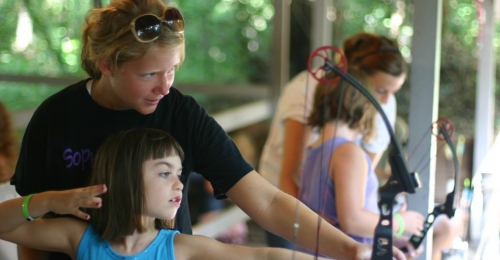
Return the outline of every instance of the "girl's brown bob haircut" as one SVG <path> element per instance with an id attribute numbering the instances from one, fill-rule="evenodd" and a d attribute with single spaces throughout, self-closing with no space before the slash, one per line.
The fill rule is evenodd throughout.
<path id="1" fill-rule="evenodd" d="M 102 207 L 98 209 L 86 209 L 91 216 L 90 223 L 100 235 L 102 240 L 108 240 L 112 241 L 125 236 L 133 234 L 137 230 L 140 234 L 150 228 L 145 224 L 142 218 L 146 203 L 145 198 L 145 189 L 143 179 L 143 168 L 146 161 L 172 156 L 179 156 L 182 162 L 184 158 L 184 153 L 178 142 L 170 135 L 163 131 L 155 129 L 135 129 L 118 133 L 108 138 L 97 151 L 95 162 L 89 185 L 107 184 L 108 192 L 102 194 Z M 174 220 L 165 220 L 155 219 L 155 229 L 174 227 Z"/>
<path id="2" fill-rule="evenodd" d="M 375 117 L 377 113 L 375 108 L 361 92 L 356 89 L 344 80 L 343 79 L 333 84 L 325 84 L 319 83 L 315 92 L 313 102 L 312 111 L 308 119 L 308 125 L 312 127 L 316 127 L 320 128 L 324 127 L 326 123 L 338 120 L 348 124 L 349 128 L 354 129 L 361 128 L 363 131 L 363 140 L 368 141 L 374 137 L 375 133 Z M 371 92 L 374 97 L 368 77 L 364 72 L 351 68 L 346 72 L 350 75 Z M 327 79 L 336 76 L 332 71 L 326 74 Z"/>
<path id="3" fill-rule="evenodd" d="M 181 64 L 185 56 L 185 44 L 184 33 L 174 32 L 169 29 L 165 26 L 159 38 L 150 42 L 144 43 L 137 40 L 130 29 L 130 25 L 133 19 L 144 14 L 153 14 L 162 18 L 164 11 L 169 7 L 159 0 L 114 0 L 105 8 L 94 8 L 87 13 L 83 30 L 82 40 L 83 44 L 81 56 L 82 67 L 92 79 L 100 79 L 102 75 L 98 65 L 99 60 L 109 60 L 113 64 L 116 71 L 125 62 L 141 58 L 149 51 L 155 48 L 170 50 L 178 49 L 180 53 Z"/>

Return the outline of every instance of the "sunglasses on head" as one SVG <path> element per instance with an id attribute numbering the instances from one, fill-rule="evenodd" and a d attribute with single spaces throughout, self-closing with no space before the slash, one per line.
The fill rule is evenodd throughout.
<path id="1" fill-rule="evenodd" d="M 133 19 L 130 25 L 132 33 L 139 42 L 147 43 L 155 40 L 159 38 L 161 34 L 162 30 L 162 24 L 167 26 L 171 31 L 178 33 L 182 33 L 184 30 L 184 20 L 182 15 L 178 9 L 172 7 L 165 10 L 162 18 L 159 17 L 153 14 L 144 14 L 137 17 Z"/>

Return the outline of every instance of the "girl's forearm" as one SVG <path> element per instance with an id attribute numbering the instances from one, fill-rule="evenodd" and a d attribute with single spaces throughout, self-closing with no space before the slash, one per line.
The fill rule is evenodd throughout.
<path id="1" fill-rule="evenodd" d="M 339 221 L 343 231 L 348 234 L 364 237 L 373 237 L 375 228 L 378 224 L 380 217 L 380 215 L 374 213 L 367 210 L 361 209 L 355 213 L 347 214 L 344 216 L 339 216 Z M 360 223 L 364 223 L 361 226 Z"/>
<path id="2" fill-rule="evenodd" d="M 343 233 L 324 220 L 321 220 L 320 239 L 319 249 L 320 254 L 339 259 L 349 259 L 348 255 L 352 253 L 357 244 L 354 240 Z M 270 231 L 281 235 L 291 241 L 294 239 L 294 222 L 295 218 L 289 216 L 295 216 L 297 206 L 296 201 L 287 198 L 283 198 L 284 194 L 279 194 L 277 200 L 282 199 L 288 201 L 280 205 L 287 205 L 280 208 L 276 207 L 270 207 L 271 211 L 267 213 L 274 215 L 274 219 L 279 219 L 279 221 L 273 224 Z M 318 228 L 318 215 L 305 206 L 303 203 L 299 203 L 299 217 L 297 243 L 303 247 L 313 251 L 316 244 L 316 232 Z M 330 245 L 336 245 L 334 248 Z M 276 211 L 271 210 L 276 208 Z"/>
<path id="3" fill-rule="evenodd" d="M 349 234 L 364 237 L 374 237 L 374 231 L 377 226 L 380 219 L 380 215 L 363 209 L 357 214 L 359 214 L 356 218 L 356 214 L 348 214 L 342 219 L 340 219 L 340 226 L 342 227 L 343 231 Z M 399 229 L 399 223 L 393 219 L 393 234 L 396 234 Z M 359 225 L 359 223 L 364 223 L 363 225 Z"/>
<path id="4" fill-rule="evenodd" d="M 23 213 L 22 205 L 26 197 L 22 197 L 20 198 L 13 199 L 0 203 L 0 233 L 5 233 L 14 230 L 22 224 L 28 222 Z M 49 204 L 45 201 L 48 200 L 46 193 L 40 193 L 32 196 L 28 203 L 27 207 L 27 211 L 30 216 L 34 218 L 42 215 L 50 211 L 47 206 Z"/>
<path id="5" fill-rule="evenodd" d="M 279 248 L 269 248 L 266 255 L 265 259 L 272 260 L 292 259 L 301 260 L 309 260 L 313 259 L 313 256 L 302 252 Z M 325 260 L 328 258 L 319 257 L 316 259 Z"/>

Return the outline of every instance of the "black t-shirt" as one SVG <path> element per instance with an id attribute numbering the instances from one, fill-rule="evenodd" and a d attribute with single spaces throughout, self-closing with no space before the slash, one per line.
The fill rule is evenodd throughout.
<path id="1" fill-rule="evenodd" d="M 104 108 L 96 103 L 89 94 L 86 88 L 87 79 L 66 88 L 45 100 L 36 111 L 27 128 L 22 143 L 21 151 L 15 174 L 11 181 L 20 195 L 24 195 L 51 190 L 63 190 L 86 186 L 90 175 L 95 154 L 101 143 L 112 134 L 124 130 L 136 128 L 154 128 L 166 131 L 176 139 L 184 150 L 185 156 L 183 163 L 183 181 L 185 186 L 190 173 L 195 172 L 200 174 L 211 183 L 214 188 L 216 197 L 221 198 L 232 186 L 253 169 L 242 157 L 236 146 L 220 126 L 192 97 L 184 95 L 174 88 L 170 88 L 170 93 L 160 101 L 155 112 L 147 115 L 143 115 L 134 110 L 117 111 Z M 183 190 L 184 196 L 176 218 L 176 229 L 183 233 L 191 233 L 191 223 L 188 209 L 186 189 Z"/>

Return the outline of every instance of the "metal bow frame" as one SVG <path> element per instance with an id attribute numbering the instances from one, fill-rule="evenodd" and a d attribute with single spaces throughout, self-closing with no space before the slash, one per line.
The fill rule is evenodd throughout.
<path id="1" fill-rule="evenodd" d="M 454 128 L 452 122 L 444 118 L 440 118 L 432 127 L 436 126 L 438 130 L 437 135 L 438 139 L 444 140 L 449 147 L 452 153 L 454 165 L 454 170 L 455 174 L 454 178 L 455 184 L 453 190 L 447 194 L 444 204 L 441 204 L 434 207 L 433 211 L 429 213 L 424 224 L 423 230 L 420 235 L 414 235 L 410 238 L 410 242 L 414 248 L 418 248 L 420 246 L 429 230 L 432 226 L 435 220 L 438 216 L 442 214 L 446 214 L 450 219 L 454 216 L 458 201 L 456 194 L 457 187 L 459 184 L 460 172 L 460 168 L 457 153 L 454 145 L 451 139 L 453 132 Z M 444 138 L 440 138 L 441 135 Z"/>

